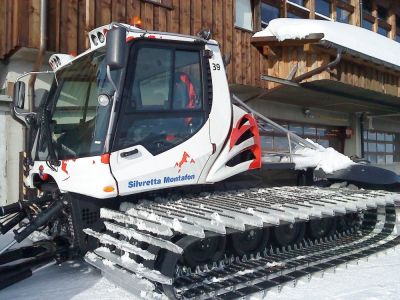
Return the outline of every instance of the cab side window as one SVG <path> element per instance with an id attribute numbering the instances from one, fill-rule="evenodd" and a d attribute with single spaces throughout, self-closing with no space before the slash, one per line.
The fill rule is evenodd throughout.
<path id="1" fill-rule="evenodd" d="M 144 45 L 137 48 L 132 56 L 134 61 L 129 64 L 136 67 L 128 72 L 121 114 L 119 120 L 115 145 L 115 151 L 136 145 L 141 145 L 154 155 L 161 153 L 181 143 L 197 132 L 204 124 L 206 119 L 203 107 L 203 87 L 201 72 L 201 61 L 200 50 L 182 49 L 171 47 L 157 47 Z"/>
<path id="2" fill-rule="evenodd" d="M 134 76 L 134 80 L 131 92 L 132 97 L 127 100 L 131 102 L 133 110 L 151 110 L 155 111 L 160 110 L 168 110 L 170 106 L 171 81 L 173 77 L 173 57 L 174 53 L 172 49 L 142 48 L 138 51 Z"/>

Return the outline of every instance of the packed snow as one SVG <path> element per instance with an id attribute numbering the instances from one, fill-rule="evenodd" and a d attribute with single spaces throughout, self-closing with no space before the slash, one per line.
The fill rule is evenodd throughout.
<path id="1" fill-rule="evenodd" d="M 368 261 L 360 261 L 358 265 L 350 264 L 347 269 L 343 266 L 338 268 L 335 273 L 325 273 L 323 277 L 314 276 L 310 282 L 299 281 L 296 288 L 284 287 L 281 293 L 269 292 L 265 299 L 276 300 L 325 299 L 350 299 L 354 300 L 375 299 L 398 299 L 400 294 L 400 247 L 395 250 L 391 249 L 387 251 L 387 255 L 381 254 L 377 257 L 376 255 L 371 256 Z M 133 295 L 118 287 L 103 277 L 100 272 L 91 267 L 82 260 L 77 260 L 50 267 L 34 274 L 34 276 L 12 286 L 0 291 L 0 300 L 41 300 L 45 299 L 72 300 L 112 300 L 116 299 L 123 300 L 138 300 L 138 295 Z M 10 236 L 0 236 L 0 246 L 5 245 L 10 240 Z"/>
<path id="2" fill-rule="evenodd" d="M 258 37 L 275 36 L 280 42 L 289 39 L 303 39 L 310 34 L 319 33 L 325 34 L 322 40 L 336 44 L 348 49 L 361 53 L 367 56 L 375 58 L 389 64 L 400 66 L 400 44 L 395 41 L 373 32 L 364 28 L 337 22 L 322 20 L 294 19 L 283 18 L 280 18 L 270 21 L 268 26 L 263 30 L 253 35 L 253 37 Z"/>
<path id="3" fill-rule="evenodd" d="M 317 170 L 322 169 L 325 173 L 329 174 L 335 171 L 347 168 L 351 165 L 355 164 L 350 158 L 342 154 L 331 147 L 325 148 L 309 139 L 306 140 L 315 145 L 316 149 L 315 150 L 310 148 L 300 147 L 294 150 L 292 160 L 295 164 L 295 170 L 304 170 L 308 168 L 314 168 Z M 289 161 L 289 158 L 284 158 L 283 161 Z"/>

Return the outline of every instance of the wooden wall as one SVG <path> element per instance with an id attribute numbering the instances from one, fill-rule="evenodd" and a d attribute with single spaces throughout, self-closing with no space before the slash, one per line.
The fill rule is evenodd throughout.
<path id="1" fill-rule="evenodd" d="M 264 59 L 258 53 L 250 44 L 251 33 L 234 27 L 234 0 L 169 0 L 170 6 L 162 6 L 142 0 L 48 0 L 48 50 L 63 53 L 79 54 L 89 47 L 89 42 L 85 34 L 96 27 L 115 21 L 128 23 L 133 16 L 140 16 L 143 23 L 143 27 L 150 30 L 168 31 L 194 35 L 202 29 L 211 28 L 214 38 L 220 42 L 222 52 L 232 56 L 232 62 L 229 67 L 229 79 L 236 83 L 255 85 L 260 85 L 260 65 Z M 21 46 L 35 48 L 39 47 L 40 0 L 0 0 L 0 26 L 6 30 L 0 30 L 0 58 L 4 58 L 12 54 L 14 50 Z"/>
<path id="2" fill-rule="evenodd" d="M 319 80 L 326 80 L 339 81 L 353 86 L 373 90 L 385 94 L 400 97 L 400 72 L 388 69 L 346 54 L 343 54 L 340 63 L 335 67 L 315 75 L 302 82 L 307 82 Z M 297 71 L 296 76 L 303 74 L 321 66 L 323 66 L 334 60 L 337 57 L 333 51 L 328 51 L 322 47 L 305 45 L 307 46 L 287 46 L 276 48 L 277 57 L 268 56 L 268 64 L 263 66 L 263 73 L 277 77 L 286 78 L 294 66 L 297 64 Z M 266 87 L 272 88 L 278 85 L 269 81 Z"/>
<path id="3" fill-rule="evenodd" d="M 94 28 L 114 21 L 127 22 L 134 16 L 140 16 L 142 20 L 144 29 L 177 32 L 194 35 L 204 28 L 210 28 L 213 34 L 213 38 L 220 42 L 222 53 L 231 54 L 231 62 L 228 68 L 228 79 L 232 83 L 271 88 L 274 84 L 260 81 L 260 74 L 266 74 L 286 78 L 294 64 L 299 63 L 298 75 L 328 62 L 332 58 L 327 54 L 318 54 L 295 48 L 284 48 L 279 60 L 268 59 L 259 53 L 250 43 L 250 37 L 254 33 L 234 27 L 235 11 L 235 0 L 157 0 L 167 5 L 158 5 L 148 0 L 48 0 L 48 50 L 56 52 L 78 54 L 88 48 L 89 44 L 86 33 Z M 0 58 L 5 58 L 12 54 L 19 46 L 39 48 L 40 0 L 0 0 L 0 54 Z M 329 78 L 371 88 L 367 78 L 380 77 L 375 71 L 350 62 L 341 64 L 339 73 L 334 76 L 326 72 L 312 78 L 312 80 Z M 259 17 L 259 4 L 261 0 L 253 0 L 255 11 L 255 29 L 260 28 Z M 390 77 L 387 82 L 398 82 L 398 76 Z M 390 85 L 386 90 L 394 93 L 394 86 Z M 313 4 L 313 0 L 307 0 L 307 5 Z M 285 8 L 285 0 L 280 0 Z M 372 88 L 381 91 L 381 87 Z M 396 95 L 400 95 L 398 90 Z"/>

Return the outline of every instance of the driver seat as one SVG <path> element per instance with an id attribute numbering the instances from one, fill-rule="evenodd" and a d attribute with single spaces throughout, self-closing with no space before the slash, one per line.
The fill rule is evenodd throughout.
<path id="1" fill-rule="evenodd" d="M 176 72 L 175 75 L 175 84 L 173 102 L 173 110 L 186 109 L 195 109 L 197 105 L 197 99 L 198 99 L 195 88 L 188 74 L 184 72 Z"/>

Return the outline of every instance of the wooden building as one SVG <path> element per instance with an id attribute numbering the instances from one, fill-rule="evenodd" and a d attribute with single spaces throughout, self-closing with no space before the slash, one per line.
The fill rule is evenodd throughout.
<path id="1" fill-rule="evenodd" d="M 364 8 L 360 9 L 360 0 L 295 0 L 291 1 L 279 0 L 226 0 L 67 0 L 48 1 L 47 20 L 48 28 L 47 49 L 53 52 L 78 54 L 88 48 L 89 42 L 85 34 L 94 28 L 115 21 L 128 23 L 133 16 L 140 16 L 145 29 L 175 32 L 194 35 L 202 29 L 210 28 L 213 34 L 213 38 L 220 42 L 223 53 L 231 54 L 232 61 L 228 68 L 228 76 L 231 83 L 248 85 L 266 88 L 272 86 L 259 80 L 262 73 L 285 75 L 285 68 L 275 64 L 258 53 L 249 43 L 253 33 L 264 28 L 272 17 L 295 17 L 334 20 L 359 26 L 363 17 L 363 26 L 380 34 L 385 34 L 388 38 L 400 40 L 400 5 L 400 1 L 363 0 Z M 0 58 L 6 59 L 22 47 L 39 48 L 40 0 L 1 0 L 0 11 L 0 24 L 2 29 L 0 33 Z M 350 82 L 366 88 L 365 81 L 347 77 L 357 76 L 357 63 L 350 60 L 349 63 L 343 63 L 340 81 Z M 398 78 L 389 72 L 376 70 L 376 74 L 366 74 L 365 77 L 378 78 L 382 76 L 388 77 L 385 83 L 388 88 L 387 93 L 399 96 L 400 90 L 393 87 L 398 85 Z M 242 17 L 236 15 L 236 6 L 246 7 L 248 2 L 252 15 L 250 24 L 245 22 Z M 310 68 L 326 60 L 327 54 L 316 57 L 303 57 L 310 62 L 303 67 Z M 288 53 L 283 53 L 283 64 L 291 60 L 296 61 L 300 58 Z M 367 85 L 373 89 L 381 88 Z M 245 9 L 240 12 L 246 13 Z"/>
<path id="2" fill-rule="evenodd" d="M 222 52 L 232 58 L 226 70 L 232 90 L 266 115 L 273 118 L 298 134 L 315 140 L 326 146 L 332 146 L 350 156 L 364 157 L 377 164 L 397 170 L 400 159 L 400 125 L 398 118 L 400 111 L 400 69 L 384 66 L 367 59 L 361 59 L 346 53 L 337 65 L 300 81 L 301 88 L 290 87 L 261 79 L 262 74 L 281 78 L 296 77 L 322 66 L 335 59 L 335 53 L 324 51 L 312 44 L 296 45 L 281 43 L 260 44 L 252 38 L 254 33 L 265 28 L 272 19 L 281 17 L 318 19 L 346 23 L 362 27 L 400 42 L 400 0 L 394 0 L 178 0 L 48 0 L 46 13 L 47 33 L 47 54 L 52 52 L 79 54 L 89 47 L 89 42 L 86 35 L 93 28 L 115 21 L 129 23 L 133 16 L 141 17 L 143 29 L 174 32 L 194 35 L 202 29 L 211 28 L 213 38 L 220 43 Z M 40 0 L 0 0 L 0 114 L 0 124 L 15 124 L 7 118 L 8 105 L 12 84 L 18 74 L 32 69 L 40 41 Z M 284 138 L 277 133 L 271 132 L 262 138 L 265 149 L 278 149 L 285 146 Z M 16 166 L 8 166 L 11 178 L 17 175 L 11 170 Z M 23 145 L 19 143 L 13 150 Z"/>

